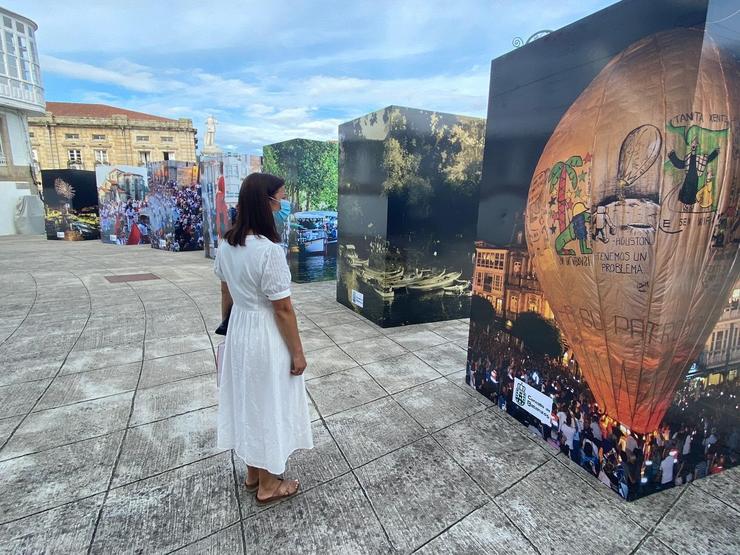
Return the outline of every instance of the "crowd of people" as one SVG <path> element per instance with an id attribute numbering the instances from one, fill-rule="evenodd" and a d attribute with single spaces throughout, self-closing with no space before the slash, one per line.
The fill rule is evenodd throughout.
<path id="1" fill-rule="evenodd" d="M 740 379 L 711 386 L 699 380 L 685 381 L 675 396 L 674 403 L 664 418 L 660 429 L 645 435 L 632 432 L 599 409 L 586 382 L 580 377 L 574 360 L 564 365 L 562 359 L 528 354 L 515 339 L 503 330 L 471 334 L 466 381 L 533 432 L 549 442 L 624 498 L 635 499 L 652 492 L 720 472 L 738 463 L 738 427 L 737 411 L 740 393 Z M 546 425 L 514 402 L 514 377 L 554 399 L 551 420 Z"/>
<path id="2" fill-rule="evenodd" d="M 171 179 L 155 179 L 151 182 L 148 213 L 151 221 L 153 240 L 158 248 L 174 251 L 199 250 L 203 248 L 203 228 L 201 207 L 202 201 L 200 186 L 193 184 L 189 186 L 183 186 Z"/>
<path id="3" fill-rule="evenodd" d="M 107 200 L 99 205 L 101 227 L 101 233 L 105 241 L 113 241 L 112 237 L 116 236 L 116 244 L 127 244 L 132 234 L 138 232 L 137 244 L 149 243 L 147 218 L 141 215 L 142 210 L 147 208 L 148 204 L 146 200 L 129 199 L 125 200 Z"/>

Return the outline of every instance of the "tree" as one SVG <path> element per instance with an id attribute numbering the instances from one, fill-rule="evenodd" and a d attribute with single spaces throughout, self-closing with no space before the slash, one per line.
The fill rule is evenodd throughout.
<path id="1" fill-rule="evenodd" d="M 439 170 L 446 179 L 448 185 L 454 190 L 459 193 L 470 195 L 476 191 L 481 180 L 484 142 L 484 136 L 485 120 L 459 118 L 458 123 L 451 126 L 437 127 L 437 120 L 432 117 L 432 126 L 437 142 L 441 144 Z"/>
<path id="2" fill-rule="evenodd" d="M 286 193 L 288 198 L 298 210 L 309 210 L 313 208 L 331 210 L 337 209 L 338 159 L 338 146 L 336 142 L 327 142 L 302 139 L 294 139 L 263 147 L 263 171 L 282 177 L 285 181 Z"/>
<path id="3" fill-rule="evenodd" d="M 560 332 L 553 322 L 547 320 L 535 312 L 523 312 L 518 316 L 511 329 L 511 335 L 522 340 L 526 349 L 534 354 L 541 355 L 547 355 L 551 357 L 560 357 L 563 353 L 563 343 Z"/>
<path id="4" fill-rule="evenodd" d="M 550 192 L 551 194 L 557 190 L 557 217 L 559 229 L 561 233 L 567 228 L 569 223 L 566 216 L 567 201 L 566 196 L 567 182 L 570 181 L 571 188 L 576 188 L 578 181 L 578 177 L 574 168 L 583 166 L 583 159 L 579 156 L 572 156 L 565 162 L 559 161 L 554 164 L 549 176 Z"/>
<path id="5" fill-rule="evenodd" d="M 476 294 L 471 297 L 471 312 L 470 317 L 472 322 L 481 327 L 486 327 L 490 325 L 494 322 L 496 313 L 492 304 L 489 300 L 482 296 Z"/>

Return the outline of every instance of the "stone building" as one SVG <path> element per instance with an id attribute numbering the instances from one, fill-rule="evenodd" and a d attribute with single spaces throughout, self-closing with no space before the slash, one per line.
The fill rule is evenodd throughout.
<path id="1" fill-rule="evenodd" d="M 517 245 L 504 248 L 494 247 L 480 241 L 476 243 L 475 271 L 473 285 L 473 293 L 489 300 L 496 312 L 497 318 L 512 321 L 522 312 L 531 311 L 536 312 L 548 319 L 553 319 L 554 316 L 536 278 L 531 260 L 525 245 Z"/>
<path id="2" fill-rule="evenodd" d="M 707 383 L 712 385 L 726 381 L 737 380 L 740 367 L 740 281 L 735 286 L 730 298 L 706 343 L 697 363 L 692 367 L 691 376 L 702 376 Z"/>
<path id="3" fill-rule="evenodd" d="M 45 104 L 35 34 L 38 25 L 27 18 L 0 7 L 0 235 L 16 234 L 14 219 L 17 204 L 21 197 L 37 194 L 32 164 L 32 157 L 28 134 L 28 116 L 43 114 Z"/>
<path id="4" fill-rule="evenodd" d="M 113 164 L 142 165 L 151 161 L 172 160 L 196 162 L 196 132 L 191 119 L 181 118 L 176 120 L 101 104 L 84 104 L 60 102 L 47 102 L 44 116 L 29 118 L 29 133 L 34 163 L 41 169 L 73 168 L 91 170 L 98 164 Z"/>

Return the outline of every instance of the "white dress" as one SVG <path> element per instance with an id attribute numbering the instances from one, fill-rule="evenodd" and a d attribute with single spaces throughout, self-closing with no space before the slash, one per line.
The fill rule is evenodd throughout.
<path id="1" fill-rule="evenodd" d="M 291 356 L 277 325 L 271 301 L 290 297 L 290 273 L 282 247 L 261 236 L 248 235 L 244 246 L 231 246 L 226 241 L 220 242 L 213 270 L 221 280 L 227 282 L 234 303 L 230 316 L 223 357 L 219 397 L 218 422 L 218 448 L 231 449 L 249 465 L 267 470 L 274 474 L 283 474 L 288 456 L 296 449 L 309 449 L 313 447 L 310 419 L 303 377 L 290 374 Z"/>

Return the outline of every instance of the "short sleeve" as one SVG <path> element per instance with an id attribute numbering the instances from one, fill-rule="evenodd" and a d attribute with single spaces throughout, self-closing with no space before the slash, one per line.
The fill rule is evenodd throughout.
<path id="1" fill-rule="evenodd" d="M 222 281 L 227 281 L 225 276 L 221 267 L 221 261 L 223 250 L 223 248 L 217 250 L 216 257 L 214 261 L 214 265 L 213 269 L 216 276 Z"/>
<path id="2" fill-rule="evenodd" d="M 263 292 L 270 301 L 276 301 L 289 297 L 291 294 L 290 288 L 291 276 L 287 262 L 285 252 L 281 246 L 273 243 L 269 247 L 265 256 L 264 269 L 261 282 L 261 287 Z"/>

